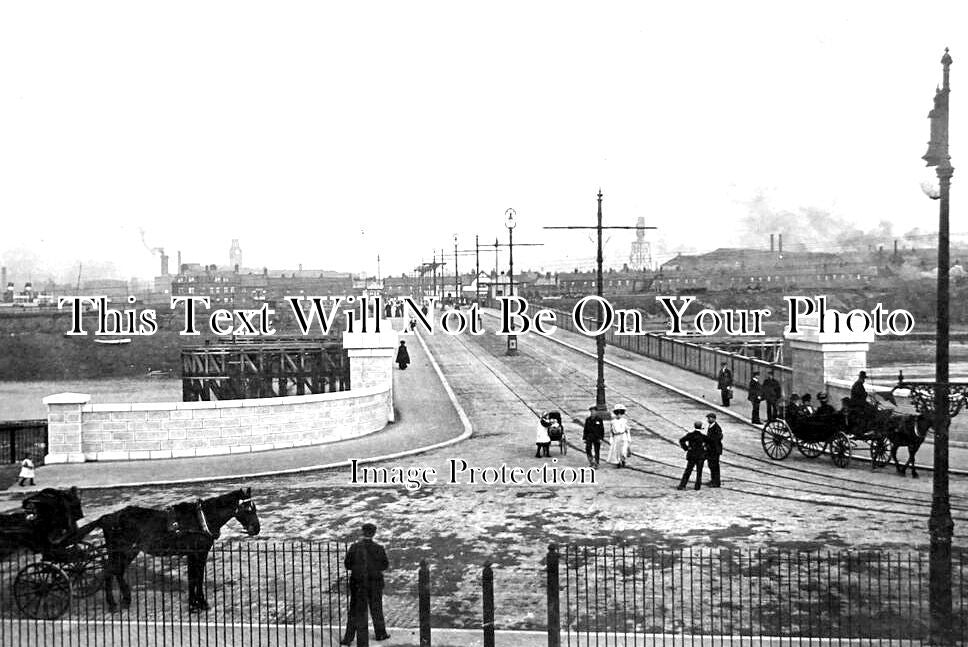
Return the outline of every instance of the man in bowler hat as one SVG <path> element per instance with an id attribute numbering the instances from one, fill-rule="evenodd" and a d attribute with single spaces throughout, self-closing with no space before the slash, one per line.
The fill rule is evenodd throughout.
<path id="1" fill-rule="evenodd" d="M 709 486 L 716 488 L 720 487 L 720 467 L 719 460 L 723 450 L 723 432 L 717 421 L 717 417 L 715 413 L 708 413 L 707 418 L 706 441 L 706 458 L 710 474 Z"/>
<path id="2" fill-rule="evenodd" d="M 350 573 L 350 600 L 346 631 L 340 643 L 342 645 L 351 645 L 355 635 L 358 647 L 366 647 L 368 643 L 367 610 L 372 617 L 375 639 L 381 641 L 390 637 L 386 630 L 382 604 L 382 596 L 384 584 L 383 571 L 389 568 L 387 554 L 382 546 L 373 541 L 377 526 L 366 522 L 362 527 L 362 538 L 350 546 L 345 557 L 344 566 Z"/>
<path id="3" fill-rule="evenodd" d="M 752 408 L 751 413 L 751 424 L 761 424 L 760 413 L 760 404 L 763 398 L 762 390 L 762 386 L 759 380 L 759 372 L 754 371 L 748 385 L 748 399 L 751 403 Z"/>
<path id="4" fill-rule="evenodd" d="M 761 390 L 763 398 L 766 402 L 766 409 L 767 421 L 771 421 L 777 418 L 779 414 L 779 403 L 782 397 L 782 388 L 780 383 L 775 377 L 775 373 L 771 370 L 762 385 Z"/>
<path id="5" fill-rule="evenodd" d="M 604 424 L 601 418 L 598 414 L 596 405 L 589 407 L 589 415 L 584 422 L 583 433 L 583 439 L 585 443 L 586 456 L 591 467 L 598 467 L 600 460 L 600 448 L 605 436 Z"/>
<path id="6" fill-rule="evenodd" d="M 697 470 L 695 486 L 695 490 L 699 490 L 701 486 L 702 470 L 706 455 L 706 437 L 702 432 L 702 422 L 698 421 L 694 423 L 694 429 L 680 439 L 679 443 L 682 449 L 686 451 L 687 465 L 677 489 L 681 490 L 685 489 L 694 468 Z"/>

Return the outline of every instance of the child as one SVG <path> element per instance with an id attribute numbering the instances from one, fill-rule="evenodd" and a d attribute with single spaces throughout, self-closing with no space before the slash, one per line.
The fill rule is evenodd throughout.
<path id="1" fill-rule="evenodd" d="M 26 456 L 21 463 L 21 469 L 19 473 L 19 486 L 24 486 L 26 480 L 29 480 L 29 485 L 35 485 L 35 467 L 33 462 L 28 455 Z"/>

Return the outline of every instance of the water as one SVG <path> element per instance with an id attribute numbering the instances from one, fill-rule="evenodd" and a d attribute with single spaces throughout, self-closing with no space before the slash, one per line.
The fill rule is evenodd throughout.
<path id="1" fill-rule="evenodd" d="M 70 392 L 91 394 L 93 403 L 119 403 L 181 401 L 181 383 L 180 379 L 159 378 L 118 378 L 106 379 L 51 381 L 0 381 L 0 420 L 17 420 L 46 418 L 47 414 L 46 406 L 41 402 L 44 397 L 57 393 Z"/>

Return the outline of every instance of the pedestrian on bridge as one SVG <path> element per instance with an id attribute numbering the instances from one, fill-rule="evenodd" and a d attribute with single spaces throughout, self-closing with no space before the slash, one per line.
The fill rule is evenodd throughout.
<path id="1" fill-rule="evenodd" d="M 731 371 L 728 367 L 726 362 L 723 361 L 717 379 L 717 388 L 720 390 L 722 403 L 723 407 L 728 407 L 733 394 L 732 390 L 733 386 L 733 376 Z"/>
<path id="2" fill-rule="evenodd" d="M 701 485 L 703 465 L 706 457 L 706 437 L 702 432 L 703 425 L 701 421 L 696 421 L 693 430 L 680 439 L 679 444 L 686 453 L 687 465 L 677 489 L 684 491 L 694 468 L 696 469 L 696 475 L 695 490 L 700 490 Z"/>
<path id="3" fill-rule="evenodd" d="M 607 457 L 607 461 L 619 468 L 625 467 L 627 458 L 631 455 L 631 439 L 629 423 L 627 418 L 625 418 L 626 407 L 619 405 L 614 408 L 613 413 L 614 417 L 611 421 L 611 434 L 609 452 Z"/>
<path id="4" fill-rule="evenodd" d="M 706 441 L 706 457 L 710 475 L 709 487 L 720 488 L 720 456 L 723 451 L 723 431 L 717 421 L 717 417 L 715 413 L 708 413 L 707 418 Z"/>
<path id="5" fill-rule="evenodd" d="M 411 361 L 406 346 L 405 341 L 400 341 L 400 345 L 395 360 L 401 370 L 405 370 Z"/>
<path id="6" fill-rule="evenodd" d="M 751 424 L 761 424 L 760 415 L 760 403 L 763 399 L 762 386 L 759 380 L 759 372 L 754 371 L 748 385 L 748 399 L 751 403 L 752 408 L 751 415 Z"/>
<path id="7" fill-rule="evenodd" d="M 766 402 L 766 413 L 768 422 L 777 418 L 779 413 L 779 404 L 782 398 L 782 388 L 779 381 L 775 377 L 775 372 L 770 370 L 767 377 L 763 382 L 761 391 L 763 398 Z"/>
<path id="8" fill-rule="evenodd" d="M 599 415 L 598 416 L 597 406 L 594 405 L 589 408 L 590 413 L 584 422 L 583 433 L 583 439 L 585 443 L 586 456 L 591 467 L 598 467 L 600 460 L 600 447 L 605 435 L 604 424 Z"/>

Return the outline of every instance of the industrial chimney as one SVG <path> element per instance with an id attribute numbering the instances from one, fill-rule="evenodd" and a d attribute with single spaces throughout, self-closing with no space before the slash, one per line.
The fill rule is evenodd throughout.
<path id="1" fill-rule="evenodd" d="M 774 234 L 770 233 L 770 253 L 774 252 Z"/>
<path id="2" fill-rule="evenodd" d="M 783 250 L 782 249 L 782 233 L 778 235 L 778 255 L 782 257 Z"/>
<path id="3" fill-rule="evenodd" d="M 177 265 L 176 270 L 178 274 L 180 274 L 182 270 L 182 257 L 181 252 L 179 249 L 177 252 Z"/>
<path id="4" fill-rule="evenodd" d="M 169 276 L 169 257 L 165 253 L 162 248 L 160 251 L 160 262 L 161 276 Z"/>

